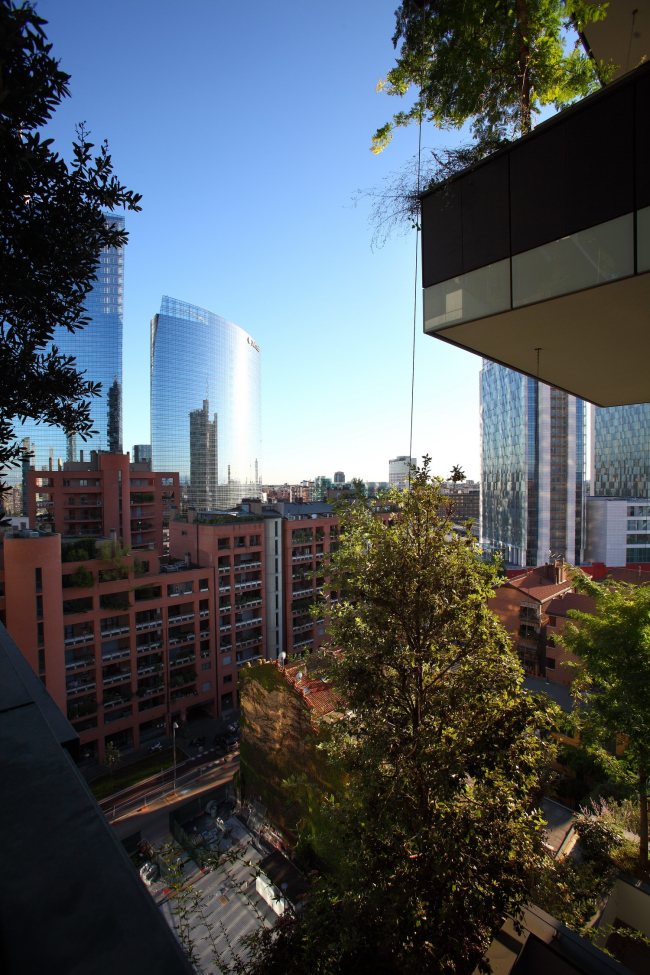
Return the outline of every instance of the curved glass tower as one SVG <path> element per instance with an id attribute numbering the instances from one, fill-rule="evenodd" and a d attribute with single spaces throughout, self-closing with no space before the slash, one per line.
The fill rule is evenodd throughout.
<path id="1" fill-rule="evenodd" d="M 260 487 L 259 465 L 261 438 L 261 356 L 257 343 L 242 329 L 218 315 L 185 302 L 163 296 L 160 312 L 151 321 L 151 441 L 153 470 L 179 472 L 182 505 L 204 510 L 223 509 L 237 504 L 243 497 L 258 494 Z"/>

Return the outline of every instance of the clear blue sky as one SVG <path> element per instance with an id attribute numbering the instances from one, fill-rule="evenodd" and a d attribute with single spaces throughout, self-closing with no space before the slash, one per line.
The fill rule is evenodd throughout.
<path id="1" fill-rule="evenodd" d="M 368 151 L 372 134 L 397 108 L 396 101 L 374 91 L 377 81 L 393 63 L 394 0 L 251 0 L 243 5 L 214 0 L 39 0 L 36 5 L 63 68 L 71 75 L 71 95 L 58 110 L 48 132 L 66 157 L 76 122 L 85 120 L 95 140 L 108 139 L 119 179 L 143 195 L 143 213 L 126 217 L 130 238 L 125 260 L 124 445 L 149 442 L 149 322 L 165 294 L 208 308 L 245 328 L 261 346 L 263 379 L 263 481 L 291 482 L 340 469 L 348 476 L 387 480 L 389 457 L 408 452 L 415 236 L 395 237 L 382 249 L 372 252 L 368 202 L 352 205 L 356 190 L 376 186 L 416 152 L 417 130 L 401 130 L 379 158 Z M 413 453 L 431 453 L 435 472 L 446 474 L 458 462 L 470 477 L 478 477 L 478 358 L 423 335 L 418 302 Z M 427 145 L 445 145 L 444 134 L 425 131 Z"/>

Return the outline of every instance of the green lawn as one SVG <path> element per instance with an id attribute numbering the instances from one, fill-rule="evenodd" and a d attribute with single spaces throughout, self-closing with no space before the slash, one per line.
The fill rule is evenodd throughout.
<path id="1" fill-rule="evenodd" d="M 90 788 L 96 799 L 100 800 L 112 795 L 156 774 L 162 769 L 173 767 L 173 748 L 168 748 L 138 761 L 118 768 L 111 777 L 108 773 L 90 783 Z M 177 765 L 189 757 L 178 745 L 176 749 Z"/>

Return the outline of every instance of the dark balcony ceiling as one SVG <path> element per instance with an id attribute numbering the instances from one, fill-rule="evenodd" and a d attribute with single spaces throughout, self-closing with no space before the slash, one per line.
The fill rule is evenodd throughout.
<path id="1" fill-rule="evenodd" d="M 650 402 L 650 273 L 563 296 L 438 331 L 435 336 L 604 407 Z M 537 369 L 537 351 L 539 347 L 539 373 Z"/>
<path id="2" fill-rule="evenodd" d="M 606 63 L 610 61 L 619 66 L 612 80 L 622 77 L 626 72 L 638 67 L 644 57 L 650 60 L 650 0 L 609 0 L 606 18 L 602 21 L 589 24 L 584 33 L 588 48 L 595 59 Z"/>

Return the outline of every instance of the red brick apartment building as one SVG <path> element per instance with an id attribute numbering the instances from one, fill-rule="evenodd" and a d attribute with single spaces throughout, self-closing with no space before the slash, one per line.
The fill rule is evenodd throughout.
<path id="1" fill-rule="evenodd" d="M 29 470 L 28 475 L 28 515 L 31 528 L 55 531 L 65 537 L 76 536 L 108 538 L 113 529 L 124 545 L 131 545 L 134 550 L 153 549 L 162 554 L 164 550 L 163 528 L 176 513 L 179 495 L 179 478 L 177 473 L 148 471 L 146 464 L 130 463 L 129 454 L 112 454 L 93 451 L 89 461 L 64 463 L 62 470 Z"/>

